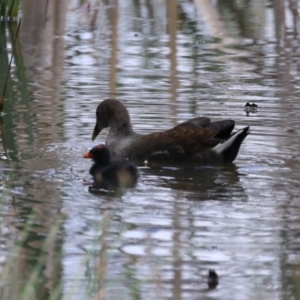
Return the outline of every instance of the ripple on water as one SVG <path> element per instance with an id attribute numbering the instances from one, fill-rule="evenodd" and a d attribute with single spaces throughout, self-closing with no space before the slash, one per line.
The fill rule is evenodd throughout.
<path id="1" fill-rule="evenodd" d="M 122 295 L 131 299 L 131 291 L 138 298 L 174 298 L 175 294 L 184 299 L 279 299 L 283 290 L 297 289 L 293 275 L 299 264 L 299 217 L 300 213 L 298 143 L 297 134 L 299 127 L 298 67 L 299 55 L 290 45 L 284 51 L 285 43 L 289 43 L 290 33 L 278 44 L 274 35 L 279 25 L 274 25 L 269 15 L 276 15 L 273 6 L 262 6 L 263 18 L 253 24 L 255 14 L 249 14 L 245 31 L 250 26 L 260 29 L 246 38 L 232 18 L 224 17 L 231 9 L 219 9 L 221 25 L 228 30 L 223 37 L 213 36 L 207 16 L 197 10 L 202 1 L 179 1 L 177 7 L 180 13 L 176 35 L 176 52 L 173 48 L 165 1 L 119 1 L 121 14 L 116 18 L 111 18 L 114 7 L 105 5 L 98 12 L 100 25 L 95 32 L 77 31 L 74 26 L 82 27 L 82 22 L 72 10 L 67 26 L 71 34 L 65 36 L 66 48 L 55 52 L 54 58 L 61 54 L 64 58 L 53 61 L 40 55 L 42 48 L 21 40 L 28 83 L 20 83 L 20 74 L 12 71 L 11 95 L 18 95 L 7 104 L 14 108 L 5 117 L 10 161 L 2 159 L 0 181 L 3 194 L 2 212 L 4 232 L 9 234 L 1 236 L 2 247 L 20 239 L 20 223 L 30 221 L 29 214 L 34 211 L 37 236 L 31 244 L 41 245 L 37 242 L 51 231 L 50 227 L 60 211 L 64 211 L 63 232 L 58 233 L 56 245 L 45 251 L 50 258 L 58 248 L 62 269 L 59 280 L 73 291 L 78 285 L 80 296 L 85 283 L 92 294 L 91 282 L 103 282 L 94 271 L 96 266 L 104 265 L 107 298 L 116 299 Z M 140 166 L 140 177 L 137 187 L 118 195 L 105 193 L 93 194 L 82 183 L 83 179 L 91 180 L 88 172 L 91 162 L 82 159 L 82 154 L 94 144 L 104 142 L 108 130 L 104 130 L 95 143 L 90 141 L 95 121 L 95 110 L 101 99 L 114 96 L 121 99 L 129 110 L 134 128 L 141 134 L 167 129 L 185 120 L 200 115 L 216 119 L 233 118 L 238 129 L 250 125 L 252 131 L 243 144 L 233 167 L 156 164 L 150 162 L 147 167 Z M 207 291 L 206 276 L 209 268 L 215 268 L 220 277 L 220 286 L 215 290 Z M 246 116 L 243 107 L 248 101 L 258 103 L 257 113 Z M 16 195 L 16 209 L 12 209 L 7 203 L 10 193 Z M 18 222 L 17 230 L 11 234 L 11 217 Z M 111 40 L 116 27 L 118 32 L 116 46 Z M 31 257 L 30 249 L 24 248 L 24 256 Z M 292 38 L 297 49 L 297 33 Z M 109 297 L 112 291 L 117 291 L 116 297 Z"/>

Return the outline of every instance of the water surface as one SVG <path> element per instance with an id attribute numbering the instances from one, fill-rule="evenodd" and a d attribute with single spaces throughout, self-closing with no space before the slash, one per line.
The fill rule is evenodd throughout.
<path id="1" fill-rule="evenodd" d="M 299 10 L 293 6 L 281 6 L 281 1 L 268 2 L 253 0 L 243 5 L 239 2 L 183 1 L 177 3 L 157 1 L 117 1 L 92 5 L 89 13 L 75 2 L 68 5 L 50 3 L 48 9 L 35 7 L 49 17 L 33 16 L 24 4 L 22 29 L 5 104 L 4 137 L 7 153 L 1 152 L 1 248 L 0 252 L 2 271 L 1 292 L 4 299 L 49 299 L 134 299 L 299 299 L 299 164 L 299 100 L 299 38 L 295 22 L 299 16 Z M 95 110 L 100 101 L 109 97 L 120 99 L 129 110 L 135 131 L 143 133 L 167 129 L 194 116 L 207 116 L 214 120 L 228 118 L 235 119 L 237 128 L 251 126 L 251 133 L 246 139 L 234 164 L 230 166 L 175 165 L 158 163 L 139 164 L 140 178 L 137 187 L 121 194 L 105 193 L 93 194 L 88 191 L 90 161 L 82 159 L 83 153 L 97 143 L 104 143 L 108 131 L 104 130 L 94 143 L 90 140 L 95 120 Z M 219 276 L 219 284 L 216 289 L 207 289 L 208 269 L 215 269 Z M 258 111 L 247 116 L 243 110 L 246 102 L 257 103 Z M 7 48 L 4 57 L 11 54 L 9 29 L 17 24 L 6 24 Z M 4 81 L 4 72 L 1 67 L 0 84 Z M 58 7 L 61 14 L 52 14 Z M 33 22 L 26 22 L 27 15 Z"/>

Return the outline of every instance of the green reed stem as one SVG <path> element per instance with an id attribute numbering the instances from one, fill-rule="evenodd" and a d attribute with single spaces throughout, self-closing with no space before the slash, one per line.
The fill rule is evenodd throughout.
<path id="1" fill-rule="evenodd" d="M 2 0 L 4 1 L 0 1 L 0 17 L 2 17 L 6 16 L 6 1 Z"/>
<path id="2" fill-rule="evenodd" d="M 19 7 L 20 3 L 20 0 L 0 0 L 0 17 L 7 18 L 13 17 L 14 18 L 18 16 Z"/>
<path id="3" fill-rule="evenodd" d="M 11 17 L 17 17 L 18 15 L 19 6 L 20 2 L 19 0 L 12 0 L 10 4 L 10 6 L 8 10 L 8 16 Z"/>
<path id="4" fill-rule="evenodd" d="M 7 71 L 5 80 L 3 89 L 2 96 L 0 102 L 0 112 L 2 112 L 4 107 L 5 99 L 5 95 L 7 87 L 8 80 L 10 72 L 12 62 L 14 54 L 14 51 L 13 51 L 9 62 L 8 69 Z M 16 47 L 16 43 L 18 38 L 18 36 L 21 24 L 21 18 L 19 21 L 17 30 L 15 39 L 14 41 L 14 45 L 13 49 L 17 48 Z"/>

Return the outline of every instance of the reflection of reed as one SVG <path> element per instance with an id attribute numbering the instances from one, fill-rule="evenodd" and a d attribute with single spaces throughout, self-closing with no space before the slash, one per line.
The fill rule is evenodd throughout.
<path id="1" fill-rule="evenodd" d="M 218 11 L 212 1 L 208 0 L 196 0 L 195 2 L 198 8 L 202 11 L 203 15 L 211 31 L 212 36 L 223 38 L 225 37 L 229 37 L 227 30 L 225 28 L 224 24 L 221 20 L 221 17 Z"/>
<path id="2" fill-rule="evenodd" d="M 177 114 L 176 109 L 177 92 L 179 84 L 177 74 L 178 76 L 177 67 L 177 56 L 176 58 L 177 52 L 177 23 L 178 19 L 177 4 L 175 1 L 167 1 L 167 10 L 168 28 L 169 40 L 170 54 L 169 56 L 171 68 L 170 71 L 170 80 L 171 84 L 170 87 L 171 101 L 172 99 L 171 108 L 172 116 L 173 116 L 172 120 L 175 126 L 177 117 L 176 119 Z"/>
<path id="3" fill-rule="evenodd" d="M 167 1 L 167 11 L 168 27 L 169 41 L 170 53 L 169 57 L 170 61 L 170 76 L 171 112 L 173 124 L 176 125 L 177 117 L 177 107 L 176 105 L 178 93 L 177 92 L 179 84 L 178 80 L 177 61 L 177 24 L 178 20 L 177 1 Z M 182 295 L 182 269 L 181 246 L 181 241 L 182 237 L 180 211 L 180 199 L 176 198 L 174 202 L 173 226 L 174 230 L 173 241 L 172 253 L 173 269 L 173 278 L 172 282 L 173 288 L 173 299 L 181 299 Z"/>
<path id="4" fill-rule="evenodd" d="M 45 120 L 49 120 L 49 124 L 57 123 L 58 104 L 55 100 L 60 99 L 64 52 L 64 40 L 62 36 L 65 30 L 65 21 L 68 1 L 47 1 L 48 5 L 43 1 L 37 1 L 24 0 L 22 5 L 23 11 L 23 20 L 18 44 L 12 48 L 15 55 L 15 76 L 17 83 L 19 95 L 15 95 L 15 90 L 8 88 L 8 92 L 13 93 L 15 101 L 9 101 L 4 105 L 8 116 L 5 120 L 6 129 L 14 133 L 14 135 L 6 133 L 7 145 L 11 152 L 18 153 L 28 145 L 34 148 L 45 133 L 39 134 L 41 128 L 45 127 Z M 61 203 L 56 201 L 60 198 L 57 184 L 35 179 L 33 185 L 29 181 L 29 176 L 24 176 L 20 181 L 20 170 L 27 163 L 22 161 L 21 166 L 17 163 L 17 172 L 12 171 L 17 182 L 25 191 L 24 201 L 15 200 L 16 214 L 16 219 L 21 220 L 16 226 L 16 239 L 21 243 L 10 247 L 15 253 L 14 259 L 10 260 L 10 255 L 5 261 L 10 272 L 1 278 L 8 283 L 11 288 L 7 292 L 10 299 L 48 299 L 49 293 L 60 298 L 61 262 L 61 237 L 59 233 L 62 217 L 57 214 L 60 209 Z M 32 129 L 36 129 L 37 134 L 33 139 L 24 140 L 23 133 Z M 32 94 L 41 95 L 40 104 L 35 106 L 36 102 L 26 93 L 32 88 Z M 35 165 L 29 163 L 25 168 L 30 176 L 36 172 Z M 50 102 L 45 94 L 45 86 L 48 86 Z M 57 133 L 53 125 L 50 132 L 52 136 Z M 55 136 L 55 142 L 58 142 L 61 135 Z M 40 123 L 36 121 L 35 116 L 40 116 Z M 47 198 L 51 204 L 43 202 Z M 16 118 L 11 117 L 12 112 Z M 45 161 L 39 161 L 41 165 Z M 28 82 L 33 84 L 29 87 Z"/>
<path id="5" fill-rule="evenodd" d="M 110 98 L 114 98 L 116 94 L 117 74 L 117 65 L 118 43 L 118 8 L 119 10 L 118 4 L 118 0 L 114 0 L 114 4 L 110 9 L 109 17 L 110 15 L 111 33 L 111 48 L 110 69 Z"/>
<path id="6" fill-rule="evenodd" d="M 295 90 L 294 84 L 292 83 L 295 79 L 291 73 L 291 67 L 293 59 L 293 55 L 291 50 L 292 44 L 296 41 L 288 37 L 287 30 L 286 31 L 289 20 L 286 19 L 284 11 L 285 11 L 285 4 L 283 0 L 274 1 L 274 22 L 276 42 L 276 50 L 278 54 L 276 58 L 277 79 L 280 85 L 284 87 L 282 93 L 282 97 L 287 97 L 291 92 Z M 299 18 L 296 11 L 296 14 L 291 14 L 291 18 L 298 22 Z M 298 29 L 297 25 L 292 29 L 296 33 Z M 296 58 L 295 64 L 298 65 L 298 58 Z M 296 48 L 295 51 L 299 51 Z"/>
<path id="7" fill-rule="evenodd" d="M 112 220 L 113 214 L 109 211 L 105 212 L 103 212 L 103 218 L 101 222 L 101 228 L 99 228 L 102 234 L 101 234 L 99 243 L 100 245 L 100 249 L 98 257 L 98 263 L 95 271 L 97 283 L 97 291 L 95 299 L 100 299 L 98 300 L 104 299 L 105 293 L 105 277 L 107 272 L 108 262 L 108 257 L 107 259 L 108 253 L 108 245 L 107 240 L 109 233 L 110 224 Z"/>
<path id="8" fill-rule="evenodd" d="M 13 300 L 22 299 L 48 299 L 49 293 L 57 295 L 56 299 L 60 299 L 62 288 L 60 280 L 62 270 L 60 262 L 62 252 L 58 250 L 61 244 L 61 237 L 59 233 L 61 229 L 62 222 L 64 221 L 64 215 L 55 213 L 55 217 L 49 225 L 49 229 L 46 236 L 43 230 L 45 223 L 39 223 L 34 212 L 25 214 L 24 203 L 18 199 L 15 204 L 13 218 L 10 225 L 12 228 L 10 234 L 14 241 L 9 250 L 10 251 L 2 264 L 1 273 L 1 280 L 6 284 L 0 288 L 0 294 L 6 296 L 0 298 Z M 22 223 L 17 221 L 25 218 Z"/>
<path id="9" fill-rule="evenodd" d="M 23 58 L 23 63 L 27 71 L 25 80 L 32 84 L 25 87 L 34 95 L 34 101 L 29 101 L 23 102 L 26 107 L 29 111 L 33 112 L 35 116 L 43 116 L 36 119 L 23 120 L 28 127 L 35 123 L 35 128 L 39 129 L 36 137 L 35 142 L 42 141 L 46 137 L 48 141 L 51 139 L 57 143 L 61 138 L 61 134 L 57 132 L 56 127 L 52 126 L 61 122 L 60 115 L 58 107 L 59 107 L 62 92 L 62 78 L 64 55 L 64 48 L 65 44 L 63 36 L 65 33 L 65 25 L 68 1 L 40 1 L 24 0 L 23 11 L 24 16 L 20 35 L 20 39 Z M 38 133 L 45 128 L 50 127 L 47 135 Z M 39 101 L 39 105 L 32 105 Z M 22 139 L 18 139 L 20 144 Z"/>

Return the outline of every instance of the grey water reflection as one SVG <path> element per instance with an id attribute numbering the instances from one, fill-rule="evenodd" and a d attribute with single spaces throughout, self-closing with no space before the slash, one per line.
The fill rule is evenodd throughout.
<path id="1" fill-rule="evenodd" d="M 1 299 L 154 299 L 299 299 L 299 220 L 299 92 L 299 36 L 298 31 L 299 9 L 296 1 L 160 1 L 92 1 L 88 4 L 75 1 L 26 1 L 22 5 L 23 23 L 10 80 L 3 120 L 8 157 L 1 149 L 1 215 L 0 255 L 1 259 Z M 131 115 L 134 128 L 141 133 L 166 129 L 194 116 L 204 115 L 213 119 L 234 118 L 238 129 L 250 124 L 252 133 L 247 137 L 233 166 L 202 166 L 161 163 L 139 164 L 140 180 L 136 188 L 119 195 L 107 194 L 90 194 L 84 182 L 89 179 L 88 170 L 91 163 L 82 159 L 82 154 L 93 145 L 91 141 L 95 110 L 99 102 L 108 97 L 115 97 L 123 101 Z M 1 21 L 0 51 L 0 87 L 3 83 L 16 23 Z M 216 289 L 207 289 L 207 274 L 209 269 L 215 269 L 220 278 Z M 243 110 L 246 102 L 257 103 L 258 112 L 247 116 Z M 98 138 L 97 143 L 104 142 L 106 131 Z"/>

